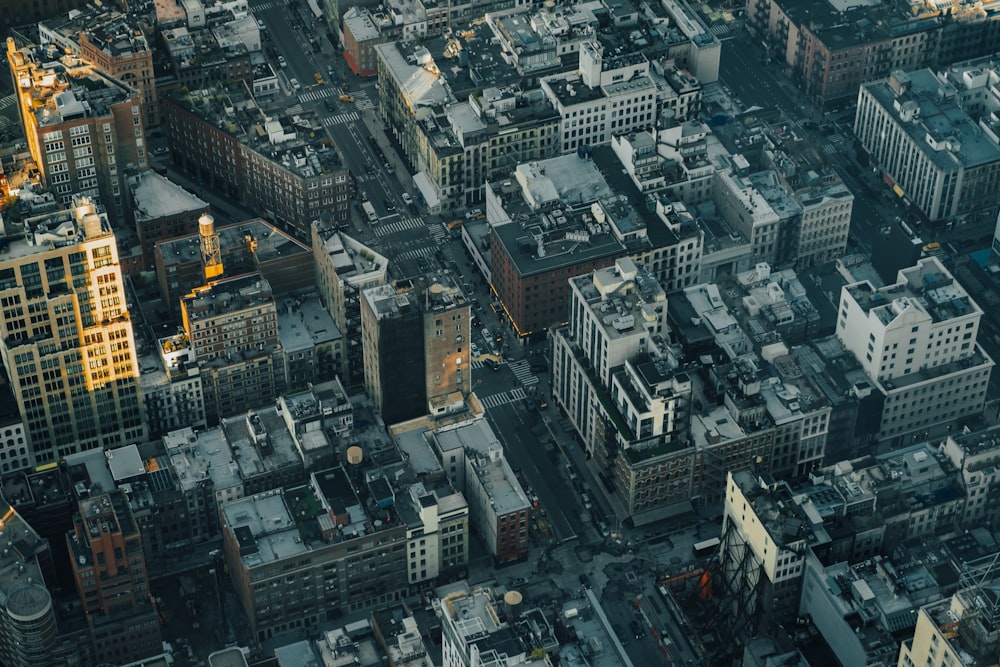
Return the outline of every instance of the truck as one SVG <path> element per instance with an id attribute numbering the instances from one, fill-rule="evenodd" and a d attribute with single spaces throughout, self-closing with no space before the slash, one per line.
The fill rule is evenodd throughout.
<path id="1" fill-rule="evenodd" d="M 362 208 L 367 217 L 369 223 L 374 224 L 378 222 L 379 220 L 378 216 L 371 202 L 367 201 L 362 203 Z"/>

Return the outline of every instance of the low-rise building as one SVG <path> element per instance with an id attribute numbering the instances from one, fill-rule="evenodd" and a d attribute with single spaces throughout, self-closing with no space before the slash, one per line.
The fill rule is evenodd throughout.
<path id="1" fill-rule="evenodd" d="M 504 457 L 502 446 L 486 420 L 481 417 L 461 422 L 435 430 L 430 439 L 435 452 L 452 484 L 463 494 L 468 504 L 469 521 L 485 544 L 488 552 L 498 565 L 524 560 L 528 555 L 528 516 L 531 504 L 524 491 Z"/>
<path id="2" fill-rule="evenodd" d="M 209 214 L 209 204 L 154 171 L 145 171 L 137 174 L 129 180 L 136 228 L 142 253 L 143 270 L 147 271 L 155 269 L 156 260 L 153 247 L 160 241 L 197 234 L 200 216 Z"/>

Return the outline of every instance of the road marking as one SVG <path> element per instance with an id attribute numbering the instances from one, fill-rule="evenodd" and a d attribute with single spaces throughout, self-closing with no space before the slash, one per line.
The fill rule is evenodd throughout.
<path id="1" fill-rule="evenodd" d="M 358 121 L 360 116 L 357 112 L 351 111 L 353 112 L 346 112 L 322 119 L 321 124 L 327 127 L 330 127 L 336 125 L 351 123 Z"/>
<path id="2" fill-rule="evenodd" d="M 310 91 L 302 94 L 298 96 L 301 102 L 307 102 L 322 99 L 330 96 L 334 94 L 334 90 L 327 88 L 321 88 L 321 89 Z"/>
<path id="3" fill-rule="evenodd" d="M 530 362 L 524 359 L 512 362 L 508 362 L 508 366 L 523 386 L 526 387 L 539 383 L 539 378 L 530 370 Z"/>
<path id="4" fill-rule="evenodd" d="M 480 402 L 485 409 L 491 409 L 517 401 L 526 399 L 526 395 L 523 388 L 518 388 L 489 396 L 480 398 Z"/>
<path id="5" fill-rule="evenodd" d="M 390 223 L 380 224 L 375 230 L 375 235 L 380 237 L 412 229 L 419 229 L 425 226 L 422 219 L 418 217 L 414 218 L 408 217 L 399 219 Z"/>

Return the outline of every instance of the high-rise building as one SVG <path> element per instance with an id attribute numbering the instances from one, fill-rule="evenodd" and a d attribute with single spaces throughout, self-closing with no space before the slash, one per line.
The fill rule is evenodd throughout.
<path id="1" fill-rule="evenodd" d="M 151 595 L 141 536 L 125 493 L 116 491 L 80 500 L 73 530 L 65 536 L 71 556 L 76 588 L 89 624 L 97 662 L 122 664 L 157 654 L 162 648 L 158 613 Z"/>
<path id="2" fill-rule="evenodd" d="M 65 55 L 53 44 L 47 48 L 32 46 L 18 49 L 12 40 L 8 40 L 8 61 L 14 79 L 19 111 L 28 146 L 45 185 L 54 191 L 62 204 L 69 204 L 77 193 L 97 197 L 116 222 L 131 220 L 131 211 L 126 176 L 127 166 L 147 170 L 148 164 L 143 138 L 142 98 L 137 91 L 106 75 L 97 67 L 84 63 L 76 55 Z"/>
<path id="3" fill-rule="evenodd" d="M 0 303 L 3 309 L 0 351 L 28 437 L 33 464 L 53 462 L 76 451 L 118 445 L 144 438 L 136 347 L 119 266 L 116 243 L 107 218 L 87 197 L 75 198 L 73 209 L 26 220 L 21 230 L 4 229 L 5 252 L 0 259 Z"/>
<path id="4" fill-rule="evenodd" d="M 443 414 L 464 406 L 464 399 L 471 389 L 470 346 L 470 306 L 464 294 L 449 274 L 435 273 L 417 279 L 369 288 L 362 292 L 361 320 L 365 386 L 387 424 L 423 416 L 428 413 Z"/>
<path id="5" fill-rule="evenodd" d="M 312 243 L 315 271 L 315 284 L 319 291 L 320 297 L 339 329 L 346 336 L 344 361 L 340 371 L 346 385 L 361 385 L 363 375 L 359 289 L 385 284 L 388 266 L 388 259 L 351 237 L 317 223 L 312 224 Z"/>
<path id="6" fill-rule="evenodd" d="M 861 280 L 842 287 L 836 334 L 846 349 L 856 357 L 873 385 L 885 397 L 878 439 L 884 443 L 902 443 L 907 436 L 918 439 L 959 419 L 978 413 L 983 407 L 986 389 L 994 362 L 976 342 L 983 311 L 936 257 L 922 259 L 914 266 L 900 271 L 895 284 L 877 288 L 869 280 Z"/>

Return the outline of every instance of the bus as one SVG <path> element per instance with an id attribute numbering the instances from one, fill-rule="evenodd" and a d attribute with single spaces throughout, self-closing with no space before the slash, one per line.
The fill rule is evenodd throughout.
<path id="1" fill-rule="evenodd" d="M 714 555 L 720 544 L 720 538 L 712 538 L 694 544 L 693 547 L 694 556 L 697 558 L 706 558 Z"/>
<path id="2" fill-rule="evenodd" d="M 374 224 L 378 222 L 379 220 L 378 216 L 371 202 L 367 201 L 362 203 L 362 208 L 366 215 L 369 223 Z"/>

